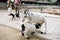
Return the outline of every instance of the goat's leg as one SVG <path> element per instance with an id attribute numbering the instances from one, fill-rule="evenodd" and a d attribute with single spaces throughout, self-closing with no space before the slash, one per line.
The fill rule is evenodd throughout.
<path id="1" fill-rule="evenodd" d="M 15 17 L 16 16 L 12 15 L 12 19 L 10 20 L 14 20 L 13 19 L 15 20 Z"/>
<path id="2" fill-rule="evenodd" d="M 47 31 L 47 26 L 46 19 L 44 25 L 45 23 L 45 35 Z"/>
<path id="3" fill-rule="evenodd" d="M 26 18 L 24 17 L 23 16 L 22 22 L 24 22 Z"/>
<path id="4" fill-rule="evenodd" d="M 15 19 L 13 18 L 13 16 L 11 20 Z"/>
<path id="5" fill-rule="evenodd" d="M 21 32 L 22 36 L 24 36 L 24 31 Z"/>
<path id="6" fill-rule="evenodd" d="M 45 27 L 45 32 L 39 31 L 39 33 L 44 34 L 46 34 L 47 30 L 47 25 L 45 20 L 42 24 L 44 23 Z"/>
<path id="7" fill-rule="evenodd" d="M 40 26 L 38 30 L 37 28 L 37 32 L 43 34 L 45 33 L 39 30 L 41 30 L 41 26 L 43 23 L 39 24 L 41 25 L 38 24 Z"/>
<path id="8" fill-rule="evenodd" d="M 27 35 L 28 31 L 29 30 L 25 30 L 24 33 L 24 35 L 27 39 L 28 40 L 31 38 Z"/>
<path id="9" fill-rule="evenodd" d="M 29 38 L 26 33 L 25 34 L 23 30 L 21 33 L 24 39 L 25 36 L 27 40 L 29 40 Z"/>
<path id="10" fill-rule="evenodd" d="M 45 33 L 41 31 L 40 31 L 37 32 L 43 34 Z"/>

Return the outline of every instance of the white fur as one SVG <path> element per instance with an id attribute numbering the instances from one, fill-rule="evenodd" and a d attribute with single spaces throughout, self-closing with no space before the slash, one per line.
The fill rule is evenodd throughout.
<path id="1" fill-rule="evenodd" d="M 29 23 L 24 23 L 25 29 L 24 33 L 23 31 L 21 32 L 23 32 L 25 37 L 30 37 L 26 34 L 31 34 L 31 32 L 36 32 L 40 31 L 40 28 L 38 29 L 37 30 L 34 24 L 36 23 L 31 23 L 33 24 Z M 22 30 L 22 29 L 21 28 L 21 30 Z"/>
<path id="2" fill-rule="evenodd" d="M 22 19 L 25 20 L 25 19 L 29 20 L 29 22 L 34 23 L 40 23 L 42 25 L 44 22 L 45 24 L 45 34 L 46 32 L 46 27 L 47 29 L 46 24 L 46 18 L 44 18 L 48 16 L 44 15 L 44 13 L 37 12 L 33 12 L 27 11 L 26 10 L 27 18 Z M 30 19 L 31 19 L 32 20 L 30 20 Z"/>

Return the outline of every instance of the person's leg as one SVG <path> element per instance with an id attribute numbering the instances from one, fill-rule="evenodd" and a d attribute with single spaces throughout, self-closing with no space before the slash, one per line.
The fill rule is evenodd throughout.
<path id="1" fill-rule="evenodd" d="M 15 4 L 15 13 L 17 13 L 17 4 Z"/>
<path id="2" fill-rule="evenodd" d="M 12 9 L 14 9 L 14 3 L 12 1 Z"/>
<path id="3" fill-rule="evenodd" d="M 14 14 L 10 15 L 12 16 L 12 19 L 11 20 L 15 19 Z"/>

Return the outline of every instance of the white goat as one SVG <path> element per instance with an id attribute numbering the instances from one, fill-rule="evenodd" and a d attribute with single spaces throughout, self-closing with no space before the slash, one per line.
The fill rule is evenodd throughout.
<path id="1" fill-rule="evenodd" d="M 41 25 L 36 23 L 30 23 L 26 22 L 28 23 L 23 23 L 21 26 L 21 30 L 22 36 L 26 37 L 28 40 L 30 36 L 31 35 L 35 33 L 39 33 L 43 34 L 42 30 L 41 32 L 40 29 Z"/>
<path id="2" fill-rule="evenodd" d="M 24 12 L 25 16 L 24 14 L 23 22 L 25 19 L 28 19 L 30 23 L 37 23 L 41 25 L 44 23 L 45 23 L 45 32 L 46 34 L 46 29 L 47 25 L 46 27 L 46 21 L 45 17 L 48 17 L 42 13 L 38 12 L 30 12 L 29 9 L 26 9 Z"/>

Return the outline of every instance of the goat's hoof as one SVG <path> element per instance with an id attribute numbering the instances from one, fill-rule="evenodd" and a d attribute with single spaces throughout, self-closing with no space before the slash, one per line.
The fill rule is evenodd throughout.
<path id="1" fill-rule="evenodd" d="M 22 33 L 22 36 L 24 36 L 24 33 Z"/>
<path id="2" fill-rule="evenodd" d="M 41 32 L 39 33 L 43 34 L 45 33 Z"/>
<path id="3" fill-rule="evenodd" d="M 28 40 L 31 38 L 29 37 L 27 37 Z"/>
<path id="4" fill-rule="evenodd" d="M 40 31 L 37 32 L 43 34 L 45 33 L 41 31 Z"/>

